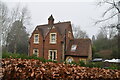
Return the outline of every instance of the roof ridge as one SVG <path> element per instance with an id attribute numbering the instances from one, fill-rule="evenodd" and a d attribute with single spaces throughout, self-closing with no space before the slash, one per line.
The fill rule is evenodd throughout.
<path id="1" fill-rule="evenodd" d="M 65 21 L 67 22 L 62 22 L 54 23 L 53 25 L 65 23 L 71 23 L 71 21 Z M 47 26 L 49 24 L 45 24 L 41 25 L 37 25 L 37 27 L 43 26 Z"/>

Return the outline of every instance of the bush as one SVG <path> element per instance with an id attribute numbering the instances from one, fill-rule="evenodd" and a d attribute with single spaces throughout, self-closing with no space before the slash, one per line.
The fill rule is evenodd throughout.
<path id="1" fill-rule="evenodd" d="M 92 68 L 93 67 L 103 68 L 103 63 L 101 62 L 92 62 L 88 63 L 84 66 Z"/>
<path id="2" fill-rule="evenodd" d="M 68 64 L 78 65 L 76 62 L 72 61 L 71 63 Z"/>
<path id="3" fill-rule="evenodd" d="M 105 69 L 120 69 L 120 67 L 116 64 L 110 64 L 110 66 Z"/>
<path id="4" fill-rule="evenodd" d="M 28 59 L 36 59 L 41 61 L 45 63 L 46 62 L 52 62 L 57 63 L 57 61 L 50 60 L 46 60 L 43 58 L 35 56 L 37 55 L 28 56 L 24 54 L 13 53 L 5 52 L 3 53 L 2 54 L 2 58 L 15 58 Z"/>
<path id="5" fill-rule="evenodd" d="M 101 58 L 102 57 L 99 53 L 95 53 L 94 56 L 94 58 Z"/>
<path id="6" fill-rule="evenodd" d="M 85 66 L 85 65 L 84 61 L 80 60 L 82 61 L 79 61 L 80 66 Z"/>
<path id="7" fill-rule="evenodd" d="M 3 53 L 2 54 L 2 58 L 17 58 L 26 59 L 28 56 L 24 54 L 13 53 L 5 52 Z"/>

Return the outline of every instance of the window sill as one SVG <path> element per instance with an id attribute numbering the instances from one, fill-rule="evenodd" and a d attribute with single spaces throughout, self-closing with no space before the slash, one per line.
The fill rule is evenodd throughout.
<path id="1" fill-rule="evenodd" d="M 50 42 L 50 44 L 56 44 L 56 42 Z"/>
<path id="2" fill-rule="evenodd" d="M 34 44 L 39 44 L 39 42 L 34 42 Z"/>

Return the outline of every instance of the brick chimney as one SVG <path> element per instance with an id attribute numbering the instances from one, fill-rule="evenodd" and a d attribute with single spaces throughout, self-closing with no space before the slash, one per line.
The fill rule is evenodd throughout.
<path id="1" fill-rule="evenodd" d="M 52 15 L 48 18 L 48 25 L 50 25 L 54 24 L 54 19 Z"/>

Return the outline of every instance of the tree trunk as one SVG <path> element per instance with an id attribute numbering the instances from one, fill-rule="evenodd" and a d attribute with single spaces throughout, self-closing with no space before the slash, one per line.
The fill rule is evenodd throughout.
<path id="1" fill-rule="evenodd" d="M 120 30 L 118 30 L 118 58 L 120 58 Z"/>

